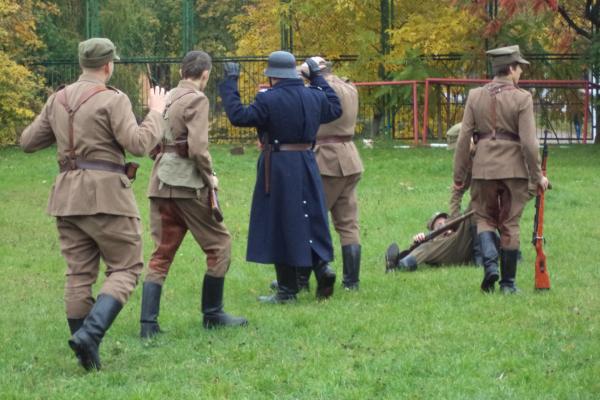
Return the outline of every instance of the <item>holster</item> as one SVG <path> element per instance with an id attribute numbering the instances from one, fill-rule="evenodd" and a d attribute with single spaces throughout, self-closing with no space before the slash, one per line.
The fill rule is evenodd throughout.
<path id="1" fill-rule="evenodd" d="M 138 163 L 134 162 L 129 162 L 125 164 L 125 173 L 128 179 L 132 181 L 134 181 L 136 177 L 137 171 L 140 165 Z"/>
<path id="2" fill-rule="evenodd" d="M 208 192 L 209 202 L 209 206 L 210 206 L 213 217 L 217 222 L 221 222 L 225 219 L 224 218 L 222 211 L 220 208 L 219 200 L 218 199 L 217 190 L 212 188 L 209 188 Z"/>

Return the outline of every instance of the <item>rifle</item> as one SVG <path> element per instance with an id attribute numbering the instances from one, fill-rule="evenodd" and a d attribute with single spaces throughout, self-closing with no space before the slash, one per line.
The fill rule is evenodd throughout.
<path id="1" fill-rule="evenodd" d="M 542 188 L 538 188 L 535 207 L 534 225 L 532 243 L 536 249 L 535 272 L 535 289 L 541 290 L 544 289 L 550 289 L 550 281 L 547 269 L 546 258 L 543 248 L 543 244 L 545 240 L 543 236 L 544 210 L 544 192 Z M 544 138 L 542 156 L 541 167 L 543 176 L 546 176 L 546 169 L 548 153 L 548 149 L 547 140 L 548 130 L 544 130 Z"/>
<path id="2" fill-rule="evenodd" d="M 450 229 L 455 227 L 475 213 L 475 210 L 472 210 L 462 215 L 446 222 L 443 226 L 430 232 L 426 235 L 424 240 L 419 242 L 413 243 L 408 249 L 403 251 L 399 253 L 399 260 L 400 260 L 408 255 L 415 249 L 421 245 L 433 239 L 442 234 Z"/>
<path id="3" fill-rule="evenodd" d="M 158 82 L 152 75 L 150 66 L 147 62 L 146 67 L 146 76 L 148 80 L 150 88 L 157 86 L 158 86 Z"/>

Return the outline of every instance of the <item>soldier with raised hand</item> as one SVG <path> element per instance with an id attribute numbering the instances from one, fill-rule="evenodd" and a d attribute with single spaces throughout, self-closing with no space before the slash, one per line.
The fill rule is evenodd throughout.
<path id="1" fill-rule="evenodd" d="M 349 290 L 357 290 L 359 286 L 361 251 L 358 217 L 358 204 L 356 192 L 356 188 L 364 170 L 360 156 L 353 141 L 358 111 L 358 92 L 355 86 L 347 79 L 341 78 L 332 73 L 331 63 L 321 57 L 310 58 L 317 64 L 323 77 L 335 92 L 340 100 L 342 111 L 342 116 L 334 121 L 321 125 L 317 133 L 317 139 L 315 149 L 315 156 L 322 179 L 327 208 L 330 212 L 335 229 L 339 235 L 342 248 L 343 274 L 342 286 Z M 300 69 L 303 76 L 308 79 L 309 75 L 309 67 L 305 62 Z M 306 283 L 309 277 L 299 274 L 299 283 Z M 310 272 L 310 270 L 304 269 L 299 272 Z"/>
<path id="2" fill-rule="evenodd" d="M 338 97 L 321 75 L 318 65 L 312 60 L 308 60 L 310 87 L 305 87 L 296 70 L 295 57 L 289 52 L 277 51 L 270 54 L 265 72 L 271 83 L 271 89 L 258 93 L 253 103 L 247 106 L 242 105 L 237 87 L 239 64 L 230 63 L 226 65 L 227 76 L 219 86 L 220 93 L 229 120 L 236 126 L 256 127 L 262 148 L 257 167 L 257 178 L 253 196 L 248 237 L 247 261 L 275 265 L 278 287 L 276 295 L 259 297 L 260 302 L 283 303 L 295 300 L 298 289 L 296 279 L 296 268 L 312 268 L 317 278 L 318 285 L 316 294 L 318 298 L 326 298 L 332 295 L 336 276 L 327 263 L 334 257 L 329 231 L 325 199 L 318 167 L 312 149 L 320 125 L 340 117 L 342 113 Z"/>
<path id="3" fill-rule="evenodd" d="M 459 190 L 465 186 L 471 160 L 470 145 L 472 138 L 477 147 L 472 163 L 471 199 L 476 215 L 478 234 L 480 240 L 484 267 L 484 276 L 480 287 L 483 292 L 492 292 L 498 279 L 503 293 L 513 293 L 517 290 L 515 285 L 516 269 L 520 246 L 519 223 L 526 202 L 532 197 L 529 190 L 548 189 L 548 179 L 542 175 L 536 132 L 532 98 L 530 93 L 517 87 L 524 66 L 530 63 L 522 57 L 518 46 L 509 46 L 487 51 L 490 57 L 494 75 L 493 81 L 469 92 L 454 160 L 454 187 Z M 495 234 L 498 230 L 500 234 L 500 246 L 496 245 Z"/>
<path id="4" fill-rule="evenodd" d="M 114 44 L 106 38 L 93 38 L 79 43 L 79 62 L 83 72 L 78 80 L 50 96 L 39 115 L 24 131 L 20 139 L 20 146 L 27 152 L 34 152 L 56 143 L 59 174 L 51 191 L 47 212 L 56 218 L 61 250 L 67 264 L 65 291 L 65 307 L 71 335 L 69 343 L 80 363 L 86 370 L 100 369 L 99 346 L 102 339 L 136 286 L 143 264 L 140 216 L 131 186 L 136 167 L 131 163 L 125 164 L 125 150 L 137 156 L 146 155 L 160 141 L 162 115 L 165 105 L 165 94 L 163 89 L 156 87 L 150 90 L 148 104 L 150 111 L 139 127 L 127 95 L 107 85 L 114 69 L 114 60 L 118 60 Z M 106 265 L 106 278 L 96 300 L 92 295 L 92 286 L 97 279 L 101 257 Z"/>
<path id="5" fill-rule="evenodd" d="M 229 268 L 231 260 L 231 237 L 225 225 L 213 216 L 208 195 L 218 187 L 218 181 L 213 171 L 211 157 L 208 150 L 209 142 L 209 101 L 204 92 L 210 76 L 212 62 L 210 56 L 202 51 L 190 51 L 183 58 L 180 71 L 181 79 L 177 87 L 169 92 L 164 118 L 164 136 L 155 159 L 149 186 L 151 233 L 156 246 L 149 263 L 143 287 L 141 315 L 141 337 L 148 338 L 159 332 L 158 318 L 162 288 L 176 253 L 188 229 L 206 256 L 207 271 L 203 280 L 201 307 L 204 328 L 246 325 L 247 319 L 239 317 L 233 317 L 223 311 L 224 278 Z"/>

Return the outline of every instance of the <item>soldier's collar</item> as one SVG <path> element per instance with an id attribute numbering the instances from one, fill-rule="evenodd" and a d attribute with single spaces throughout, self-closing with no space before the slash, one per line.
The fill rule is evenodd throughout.
<path id="1" fill-rule="evenodd" d="M 180 80 L 177 87 L 179 88 L 192 89 L 196 91 L 201 91 L 199 85 L 194 84 L 192 81 L 181 79 L 183 80 Z"/>
<path id="2" fill-rule="evenodd" d="M 510 85 L 514 86 L 514 82 L 509 78 L 505 76 L 500 77 L 496 76 L 497 77 L 494 77 L 492 82 L 504 85 Z"/>
<path id="3" fill-rule="evenodd" d="M 286 86 L 304 86 L 304 83 L 302 79 L 293 79 L 290 78 L 286 79 L 282 79 L 273 86 L 273 88 L 281 87 Z"/>
<path id="4" fill-rule="evenodd" d="M 103 85 L 105 85 L 105 82 L 104 82 L 93 75 L 91 74 L 85 73 L 83 73 L 79 76 L 78 81 L 83 81 L 87 82 L 96 83 Z"/>

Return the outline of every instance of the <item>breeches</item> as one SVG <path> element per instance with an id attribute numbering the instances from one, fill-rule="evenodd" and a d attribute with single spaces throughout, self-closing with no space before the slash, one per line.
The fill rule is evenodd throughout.
<path id="1" fill-rule="evenodd" d="M 141 224 L 138 218 L 103 214 L 88 216 L 79 216 L 57 217 L 57 225 L 61 251 L 67 263 L 66 280 L 64 296 L 67 317 L 75 319 L 83 318 L 88 314 L 94 303 L 94 298 L 92 294 L 92 285 L 96 282 L 99 271 L 99 262 L 101 257 L 106 265 L 106 278 L 99 293 L 111 295 L 122 304 L 126 303 L 136 284 L 143 267 L 143 262 L 141 232 Z"/>
<path id="2" fill-rule="evenodd" d="M 477 229 L 479 233 L 487 231 L 499 231 L 501 247 L 507 250 L 514 250 L 519 249 L 520 241 L 520 234 L 519 223 L 525 205 L 530 197 L 528 193 L 528 181 L 524 179 L 516 179 L 488 180 L 473 179 L 471 190 L 472 205 L 476 212 Z"/>
<path id="3" fill-rule="evenodd" d="M 356 187 L 361 177 L 360 173 L 343 177 L 321 176 L 328 210 L 330 210 L 334 226 L 340 237 L 340 241 L 342 246 L 353 244 L 360 244 L 358 217 L 358 206 L 356 192 Z"/>
<path id="4" fill-rule="evenodd" d="M 225 225 L 214 220 L 208 203 L 197 199 L 177 199 L 151 198 L 150 203 L 150 215 L 151 233 L 155 246 L 148 268 L 145 281 L 153 282 L 162 285 L 165 280 L 176 253 L 182 242 L 187 231 L 189 230 L 206 255 L 207 275 L 218 278 L 224 277 L 230 265 L 231 251 L 231 237 Z M 202 199 L 208 198 L 202 195 Z"/>

